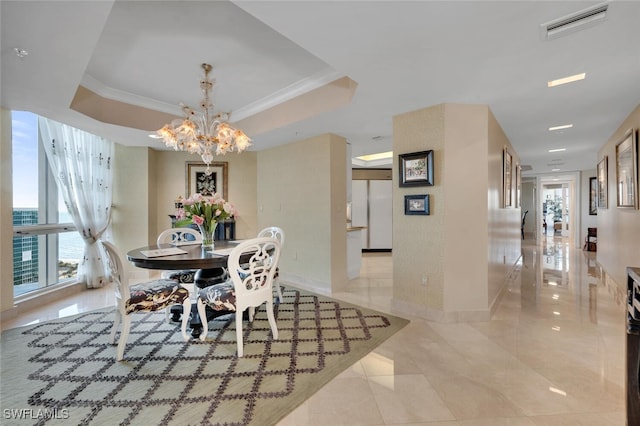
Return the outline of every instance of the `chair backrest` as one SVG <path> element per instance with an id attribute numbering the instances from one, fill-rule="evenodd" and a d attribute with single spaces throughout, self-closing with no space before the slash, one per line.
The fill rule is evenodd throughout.
<path id="1" fill-rule="evenodd" d="M 106 241 L 100 240 L 100 242 L 106 253 L 107 259 L 107 266 L 109 269 L 110 275 L 115 284 L 115 294 L 118 304 L 122 300 L 126 300 L 130 298 L 129 284 L 127 274 L 118 251 L 116 247 L 111 243 Z"/>
<path id="2" fill-rule="evenodd" d="M 242 309 L 247 306 L 257 306 L 264 301 L 271 300 L 273 296 L 272 287 L 275 272 L 279 262 L 281 247 L 280 243 L 276 238 L 262 237 L 244 241 L 236 246 L 229 255 L 228 266 L 229 273 L 234 285 L 236 296 L 236 303 Z"/>
<path id="3" fill-rule="evenodd" d="M 271 226 L 263 229 L 258 233 L 257 237 L 259 238 L 264 237 L 268 237 L 277 239 L 280 243 L 281 247 L 285 246 L 284 245 L 285 233 L 281 228 L 275 226 Z"/>
<path id="4" fill-rule="evenodd" d="M 183 227 L 184 228 L 172 228 L 162 231 L 157 238 L 157 245 L 164 244 L 171 244 L 175 246 L 193 244 L 198 243 L 202 241 L 202 235 L 195 229 Z"/>

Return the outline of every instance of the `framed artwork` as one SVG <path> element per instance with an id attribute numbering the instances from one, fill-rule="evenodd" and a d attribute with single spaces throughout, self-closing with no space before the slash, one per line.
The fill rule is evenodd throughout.
<path id="1" fill-rule="evenodd" d="M 430 186 L 434 185 L 434 171 L 433 150 L 404 154 L 399 154 L 399 184 L 401 187 L 416 186 Z"/>
<path id="2" fill-rule="evenodd" d="M 616 178 L 617 200 L 617 207 L 626 208 L 638 208 L 638 155 L 636 133 L 633 129 L 627 133 L 622 141 L 616 145 Z"/>
<path id="3" fill-rule="evenodd" d="M 224 162 L 210 163 L 211 174 L 207 175 L 206 172 L 207 167 L 205 163 L 201 162 L 186 162 L 186 187 L 185 196 L 187 198 L 196 193 L 201 193 L 202 195 L 209 196 L 216 192 L 222 194 L 223 199 L 228 200 L 228 163 Z"/>
<path id="4" fill-rule="evenodd" d="M 429 197 L 428 193 L 423 195 L 407 195 L 404 197 L 405 201 L 405 215 L 429 215 L 430 213 Z"/>
<path id="5" fill-rule="evenodd" d="M 608 208 L 608 184 L 607 180 L 608 172 L 608 157 L 604 156 L 597 166 L 597 207 L 600 209 L 604 209 Z"/>
<path id="6" fill-rule="evenodd" d="M 589 215 L 597 215 L 597 198 L 598 186 L 597 177 L 591 177 L 589 180 Z"/>
<path id="7" fill-rule="evenodd" d="M 512 156 L 505 147 L 503 150 L 503 207 L 513 207 L 512 181 Z"/>

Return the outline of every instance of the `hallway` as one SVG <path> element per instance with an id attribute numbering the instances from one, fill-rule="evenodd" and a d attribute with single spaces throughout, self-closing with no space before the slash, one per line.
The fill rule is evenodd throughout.
<path id="1" fill-rule="evenodd" d="M 625 335 L 625 293 L 605 277 L 596 264 L 596 253 L 576 249 L 559 238 L 548 237 L 537 247 L 532 239 L 523 241 L 522 257 L 490 322 L 444 324 L 415 319 L 405 328 L 330 383 L 281 422 L 279 426 L 340 424 L 345 425 L 408 425 L 469 426 L 519 425 L 523 426 L 580 425 L 597 426 L 625 424 L 624 361 Z M 371 253 L 364 255 L 362 277 L 350 282 L 347 292 L 333 296 L 353 303 L 391 312 L 392 284 L 392 263 L 390 254 Z"/>

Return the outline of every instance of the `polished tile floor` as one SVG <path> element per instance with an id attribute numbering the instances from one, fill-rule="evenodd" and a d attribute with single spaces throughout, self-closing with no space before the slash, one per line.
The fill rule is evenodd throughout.
<path id="1" fill-rule="evenodd" d="M 571 247 L 563 239 L 547 237 L 538 245 L 524 240 L 521 259 L 510 279 L 507 290 L 490 321 L 449 324 L 437 323 L 410 317 L 411 323 L 364 358 L 346 370 L 280 422 L 278 426 L 325 425 L 436 425 L 442 426 L 546 425 L 625 425 L 625 292 L 606 278 L 596 263 L 596 254 Z M 392 259 L 390 254 L 364 254 L 361 277 L 350 282 L 346 291 L 333 297 L 405 317 L 402 313 L 392 311 Z M 3 329 L 72 314 L 113 304 L 112 292 L 108 289 L 89 291 L 2 323 Z"/>

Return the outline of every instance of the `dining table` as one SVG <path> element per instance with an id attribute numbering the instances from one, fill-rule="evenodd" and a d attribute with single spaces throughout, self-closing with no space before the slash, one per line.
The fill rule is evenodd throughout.
<path id="1" fill-rule="evenodd" d="M 196 269 L 194 288 L 195 293 L 200 288 L 216 283 L 216 279 L 225 273 L 229 254 L 242 240 L 220 240 L 215 242 L 213 251 L 205 250 L 200 243 L 176 245 L 169 244 L 151 245 L 130 250 L 126 255 L 127 259 L 136 267 L 147 269 L 162 270 L 181 270 Z M 193 301 L 191 312 L 190 326 L 192 330 L 192 337 L 198 338 L 202 330 L 202 320 L 198 314 L 195 297 L 191 297 Z M 232 312 L 207 310 L 207 322 L 218 316 L 228 314 Z M 183 314 L 181 305 L 170 307 L 174 317 Z M 240 258 L 242 262 L 245 255 L 247 262 L 252 253 L 248 253 Z"/>

